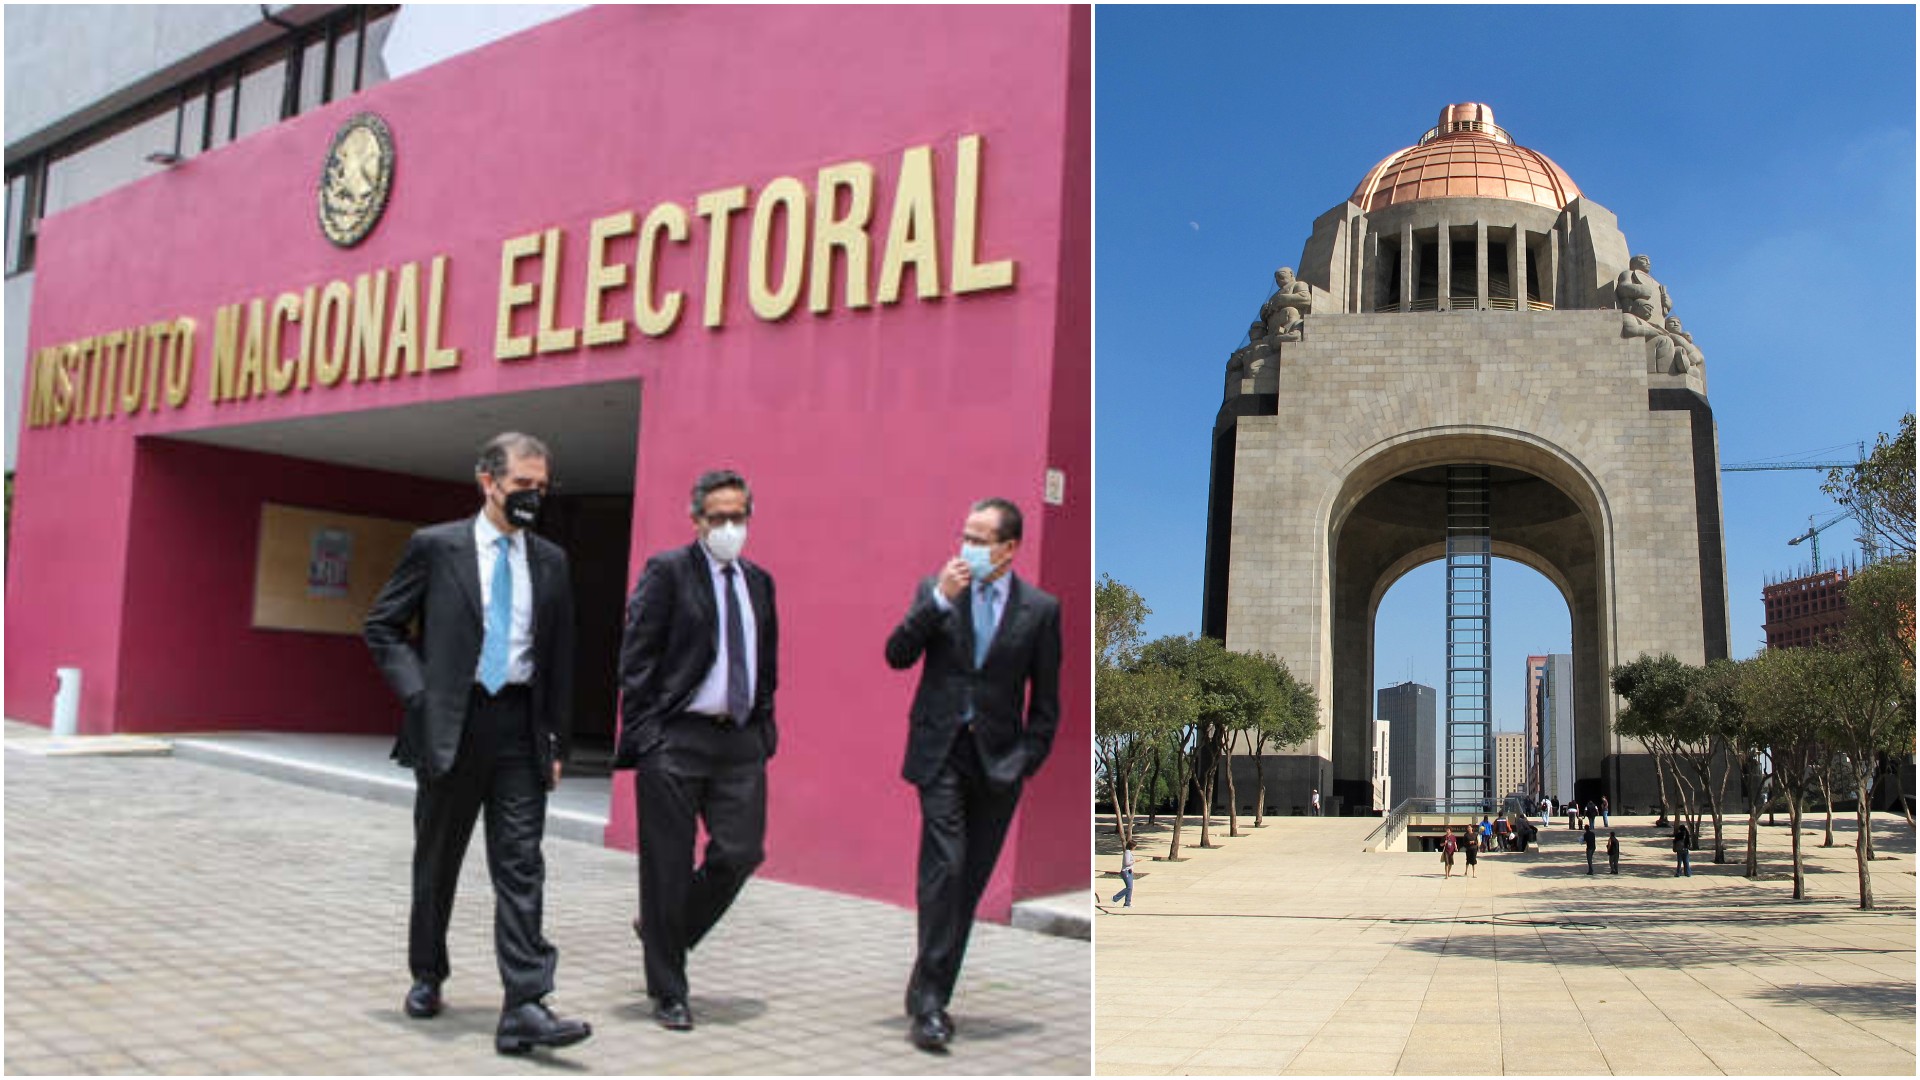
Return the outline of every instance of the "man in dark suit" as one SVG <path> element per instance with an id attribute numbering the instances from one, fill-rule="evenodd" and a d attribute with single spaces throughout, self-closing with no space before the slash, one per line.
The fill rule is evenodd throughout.
<path id="1" fill-rule="evenodd" d="M 977 905 L 991 876 L 1023 784 L 1045 761 L 1058 720 L 1058 677 L 1061 653 L 1058 600 L 1010 572 L 1022 535 L 1021 511 L 1006 499 L 987 499 L 974 504 L 964 526 L 962 554 L 920 585 L 910 608 L 885 645 L 887 662 L 902 670 L 925 658 L 912 707 L 904 777 L 918 787 L 923 818 L 917 883 L 918 954 L 905 997 L 912 1042 L 922 1050 L 939 1051 L 951 1040 L 954 1028 L 946 1009 L 957 979 Z"/>
<path id="2" fill-rule="evenodd" d="M 773 703 L 777 680 L 778 629 L 773 581 L 763 569 L 739 557 L 752 511 L 751 489 L 737 472 L 716 470 L 698 478 L 690 502 L 696 542 L 650 557 L 629 601 L 621 657 L 621 728 L 614 768 L 635 768 L 641 914 L 634 926 L 643 946 L 647 987 L 656 1021 L 669 1030 L 691 1030 L 685 955 L 718 921 L 764 856 L 767 762 L 778 744 Z M 703 819 L 709 839 L 702 864 L 694 866 L 695 819 Z"/>
<path id="3" fill-rule="evenodd" d="M 506 997 L 495 1040 L 501 1054 L 570 1045 L 590 1036 L 588 1024 L 556 1017 L 541 1000 L 552 991 L 557 952 L 541 933 L 544 869 L 541 851 L 547 791 L 560 779 L 557 732 L 569 726 L 573 679 L 573 608 L 567 560 L 562 548 L 530 532 L 548 484 L 550 453 L 537 438 L 508 432 L 484 446 L 475 472 L 485 502 L 479 515 L 417 530 L 365 619 L 364 636 L 385 678 L 406 707 L 393 757 L 416 772 L 409 962 L 414 983 L 404 1002 L 407 1015 L 424 1020 L 442 1008 L 440 988 L 450 971 L 446 938 L 461 863 L 479 810 L 485 808 L 488 864 L 495 895 L 495 950 Z M 410 627 L 419 618 L 420 641 L 410 640 Z"/>

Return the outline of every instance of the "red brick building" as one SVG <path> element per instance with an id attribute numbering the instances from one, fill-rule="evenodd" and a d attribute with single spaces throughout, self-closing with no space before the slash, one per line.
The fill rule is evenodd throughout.
<path id="1" fill-rule="evenodd" d="M 1846 588 L 1857 567 L 1842 566 L 1762 586 L 1766 617 L 1764 624 L 1768 647 L 1798 647 L 1834 640 L 1847 617 Z"/>

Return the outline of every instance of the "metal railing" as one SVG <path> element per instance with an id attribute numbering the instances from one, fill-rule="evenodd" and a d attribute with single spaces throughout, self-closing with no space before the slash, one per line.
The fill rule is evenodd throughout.
<path id="1" fill-rule="evenodd" d="M 1403 801 L 1386 815 L 1380 825 L 1362 840 L 1363 851 L 1373 852 L 1389 849 L 1399 838 L 1413 815 L 1460 815 L 1490 817 L 1498 813 L 1505 816 L 1505 805 L 1510 799 L 1480 799 L 1410 798 Z"/>
<path id="2" fill-rule="evenodd" d="M 1489 297 L 1488 304 L 1490 310 L 1518 310 L 1515 299 L 1500 297 Z M 1408 310 L 1414 312 L 1438 310 L 1438 300 L 1434 298 L 1411 301 Z M 1474 310 L 1477 306 L 1477 296 L 1452 297 L 1453 310 Z M 1550 302 L 1528 299 L 1527 309 L 1533 311 L 1555 311 L 1555 306 Z M 1399 302 L 1395 301 L 1376 305 L 1373 313 L 1398 313 L 1401 309 Z"/>
<path id="3" fill-rule="evenodd" d="M 1490 135 L 1510 145 L 1514 144 L 1512 138 L 1504 129 L 1496 125 L 1480 121 L 1458 120 L 1430 130 L 1421 137 L 1418 145 L 1423 145 L 1446 134 L 1461 132 L 1475 132 Z"/>

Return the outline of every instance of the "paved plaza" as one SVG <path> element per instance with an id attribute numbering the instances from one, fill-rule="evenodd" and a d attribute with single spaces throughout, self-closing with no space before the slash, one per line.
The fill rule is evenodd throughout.
<path id="1" fill-rule="evenodd" d="M 1621 875 L 1587 877 L 1583 853 L 1563 824 L 1543 831 L 1544 850 L 1481 857 L 1477 878 L 1443 880 L 1438 854 L 1361 852 L 1361 841 L 1379 819 L 1278 818 L 1228 839 L 1225 817 L 1214 818 L 1214 849 L 1200 849 L 1192 817 L 1182 835 L 1182 862 L 1142 860 L 1131 909 L 1107 903 L 1120 882 L 1103 874 L 1094 882 L 1106 912 L 1096 917 L 1095 1071 L 1100 1074 L 1915 1074 L 1915 867 L 1913 835 L 1901 817 L 1875 816 L 1874 888 L 1881 912 L 1859 912 L 1852 847 L 1818 848 L 1825 818 L 1807 821 L 1808 902 L 1792 902 L 1784 813 L 1777 828 L 1761 827 L 1764 880 L 1747 881 L 1736 864 L 1714 866 L 1711 852 L 1695 853 L 1692 878 L 1671 877 L 1672 856 L 1648 817 L 1612 819 L 1623 848 Z M 1098 868 L 1118 869 L 1110 817 L 1095 830 Z M 1140 855 L 1165 855 L 1169 829 L 1142 830 Z M 1835 844 L 1852 843 L 1851 816 L 1836 825 Z"/>
<path id="2" fill-rule="evenodd" d="M 901 997 L 915 947 L 912 911 L 829 892 L 756 880 L 689 962 L 698 1030 L 671 1034 L 652 1024 L 641 985 L 641 954 L 628 923 L 636 909 L 635 856 L 576 841 L 548 839 L 546 930 L 560 951 L 555 1009 L 593 1022 L 593 1040 L 560 1052 L 503 1059 L 491 1047 L 501 994 L 491 947 L 491 898 L 478 834 L 465 863 L 450 941 L 454 971 L 443 1016 L 423 1023 L 402 1016 L 411 819 L 407 809 L 170 757 L 53 757 L 13 752 L 5 754 L 5 1070 L 10 1073 L 268 1073 L 963 1074 L 1086 1073 L 1089 1067 L 1089 947 L 1086 942 L 979 923 L 952 1009 L 959 1033 L 947 1057 L 924 1055 L 907 1044 Z M 34 736 L 8 724 L 8 747 Z"/>

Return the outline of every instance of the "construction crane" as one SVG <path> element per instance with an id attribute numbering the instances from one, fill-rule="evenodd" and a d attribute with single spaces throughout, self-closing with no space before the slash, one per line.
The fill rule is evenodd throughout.
<path id="1" fill-rule="evenodd" d="M 1828 470 L 1835 468 L 1858 468 L 1865 460 L 1864 441 L 1858 442 L 1859 461 L 1783 462 L 1747 462 L 1721 466 L 1721 472 L 1748 471 Z"/>
<path id="2" fill-rule="evenodd" d="M 1721 466 L 1721 472 L 1751 471 L 1830 470 L 1840 468 L 1858 469 L 1866 463 L 1864 441 L 1857 441 L 1858 461 L 1784 462 L 1747 462 Z M 1793 545 L 1810 540 L 1813 544 L 1813 567 L 1815 572 L 1819 571 L 1818 532 L 1855 514 L 1851 508 L 1815 528 L 1809 515 L 1810 532 L 1788 542 Z M 1877 537 L 1870 513 L 1856 519 L 1860 525 L 1863 552 L 1870 563 L 1878 556 Z"/>
<path id="3" fill-rule="evenodd" d="M 1788 541 L 1790 546 L 1796 546 L 1805 541 L 1811 541 L 1812 557 L 1812 572 L 1818 575 L 1821 567 L 1818 534 L 1839 522 L 1853 516 L 1852 510 L 1844 510 L 1825 521 L 1815 525 L 1813 515 L 1809 515 L 1809 531 Z"/>

